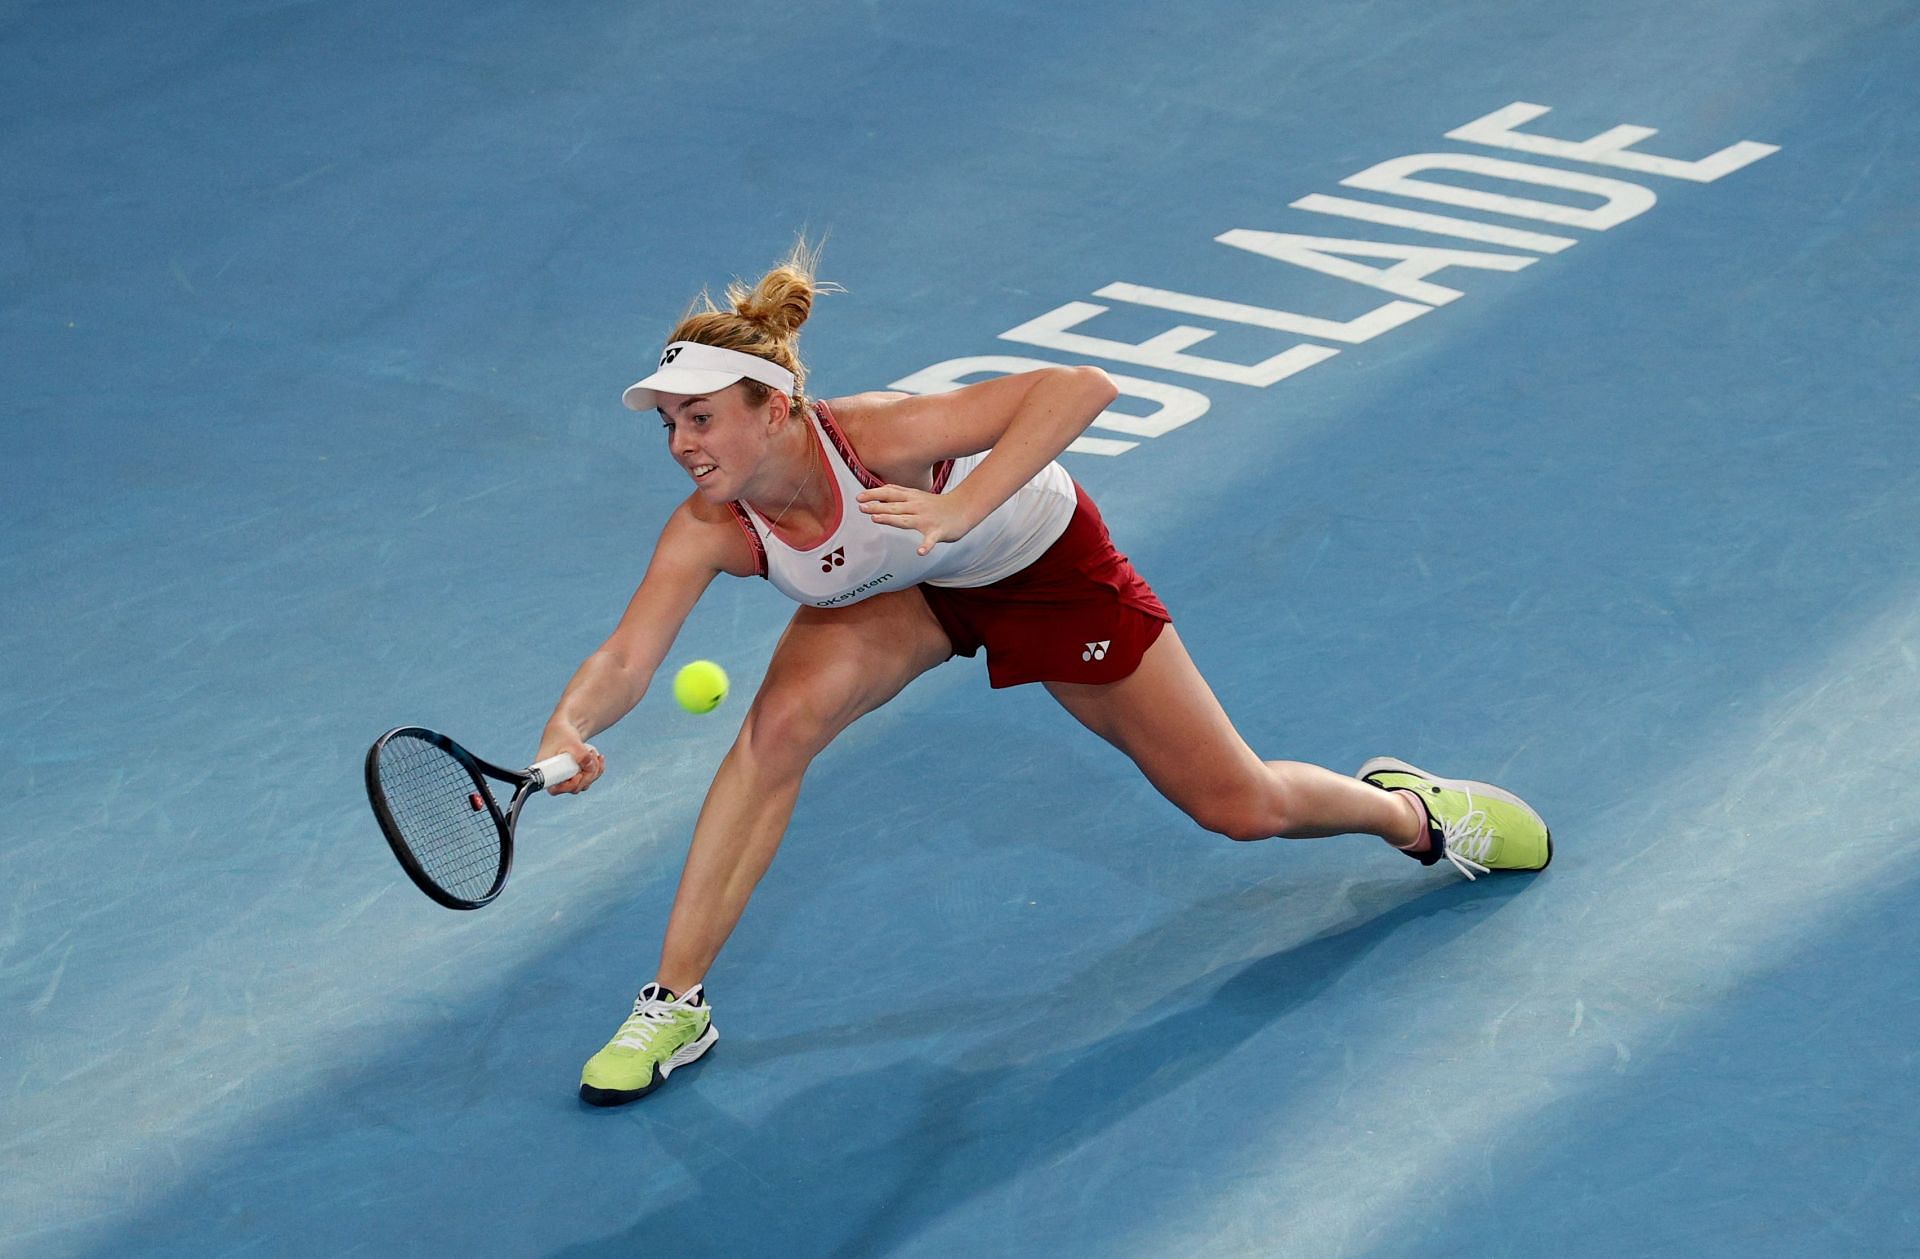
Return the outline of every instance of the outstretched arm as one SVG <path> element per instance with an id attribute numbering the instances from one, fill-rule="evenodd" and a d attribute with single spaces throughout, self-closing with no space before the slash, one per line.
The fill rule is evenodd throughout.
<path id="1" fill-rule="evenodd" d="M 666 524 L 645 576 L 611 636 L 575 670 L 543 732 L 538 759 L 565 752 L 574 756 L 582 771 L 574 777 L 548 788 L 553 795 L 586 790 L 605 770 L 604 758 L 585 741 L 619 721 L 639 703 L 687 616 L 718 572 L 734 570 L 740 562 L 725 532 L 695 516 L 690 504 L 681 504 Z"/>
<path id="2" fill-rule="evenodd" d="M 860 509 L 881 523 L 921 531 L 923 556 L 938 542 L 960 539 L 1065 449 L 1118 394 L 1107 374 L 1095 366 L 1044 369 L 984 382 L 947 393 L 899 400 L 877 408 L 856 442 L 873 468 L 929 466 L 945 459 L 987 451 L 987 457 L 950 493 L 937 495 L 891 483 L 859 494 Z"/>

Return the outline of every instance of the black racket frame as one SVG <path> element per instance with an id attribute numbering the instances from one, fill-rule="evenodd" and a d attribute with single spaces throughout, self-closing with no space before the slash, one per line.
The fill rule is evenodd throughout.
<path id="1" fill-rule="evenodd" d="M 541 775 L 503 768 L 476 757 L 450 737 L 420 726 L 401 726 L 382 734 L 368 750 L 364 768 L 369 800 L 381 830 L 400 865 L 417 887 L 434 901 L 453 910 L 475 910 L 491 902 L 503 889 L 512 868 L 514 827 L 526 799 L 544 783 Z M 411 849 L 393 815 L 379 781 L 378 764 L 381 751 L 391 740 L 402 736 L 423 740 L 446 752 L 467 771 L 498 832 L 501 850 L 498 872 L 491 887 L 478 899 L 462 898 L 444 889 L 427 873 Z M 486 781 L 488 777 L 514 787 L 514 793 L 504 812 Z"/>

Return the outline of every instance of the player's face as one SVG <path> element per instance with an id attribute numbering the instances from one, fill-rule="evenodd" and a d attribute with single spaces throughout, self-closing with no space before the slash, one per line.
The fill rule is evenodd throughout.
<path id="1" fill-rule="evenodd" d="M 769 448 L 768 404 L 752 405 L 745 389 L 737 383 L 710 395 L 659 395 L 659 410 L 667 437 L 670 454 L 694 482 L 698 490 L 711 501 L 724 502 L 743 497 Z"/>

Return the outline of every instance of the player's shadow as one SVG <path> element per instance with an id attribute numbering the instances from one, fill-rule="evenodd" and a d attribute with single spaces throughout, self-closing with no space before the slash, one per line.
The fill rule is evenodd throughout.
<path id="1" fill-rule="evenodd" d="M 922 1057 L 800 1086 L 780 1109 L 747 1128 L 690 1089 L 676 1098 L 675 1123 L 655 1129 L 658 1139 L 698 1181 L 693 1193 L 651 1207 L 622 1232 L 553 1252 L 555 1259 L 637 1254 L 668 1236 L 681 1254 L 865 1256 L 890 1253 L 963 1203 L 1074 1151 L 1140 1107 L 1184 1085 L 1287 1014 L 1313 1001 L 1352 967 L 1413 920 L 1435 918 L 1422 935 L 1439 946 L 1524 890 L 1531 880 L 1496 878 L 1473 883 L 1392 881 L 1357 885 L 1349 894 L 1357 909 L 1332 930 L 1241 965 L 1220 982 L 1210 973 L 1193 979 L 1194 953 L 1166 947 L 1193 911 L 1284 901 L 1288 889 L 1252 888 L 1188 910 L 1064 982 L 1056 996 L 1020 1002 L 1026 1017 L 1007 1023 L 1007 1002 L 948 1005 L 779 1040 L 733 1044 L 729 1057 L 759 1064 L 879 1037 L 937 1036 L 972 1027 L 978 1046 L 960 1067 Z M 1088 1042 L 1075 1037 L 1062 1018 L 1104 991 L 1173 981 L 1148 1017 L 1134 1017 L 1120 1030 Z M 1279 1111 L 1291 1098 L 1284 1045 L 1275 1053 L 1275 1086 L 1247 1104 Z M 726 1152 L 751 1149 L 754 1166 Z"/>

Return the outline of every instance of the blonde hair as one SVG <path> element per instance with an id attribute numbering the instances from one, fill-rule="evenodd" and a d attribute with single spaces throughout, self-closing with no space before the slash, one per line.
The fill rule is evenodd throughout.
<path id="1" fill-rule="evenodd" d="M 772 361 L 792 372 L 796 381 L 791 397 L 795 408 L 805 408 L 806 371 L 798 352 L 798 332 L 809 316 L 815 295 L 843 291 L 836 285 L 816 281 L 815 272 L 821 246 L 809 245 L 803 235 L 785 258 L 750 288 L 736 279 L 725 290 L 729 309 L 718 307 L 705 289 L 693 302 L 669 336 L 669 342 L 688 341 L 744 352 Z M 774 390 L 758 381 L 743 379 L 740 383 L 755 406 L 764 403 Z"/>

